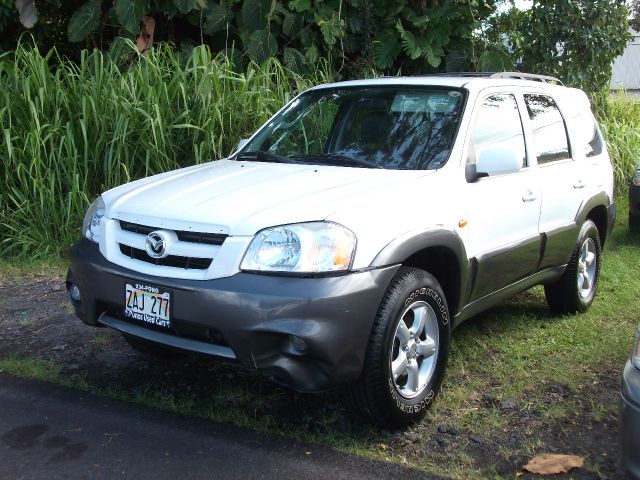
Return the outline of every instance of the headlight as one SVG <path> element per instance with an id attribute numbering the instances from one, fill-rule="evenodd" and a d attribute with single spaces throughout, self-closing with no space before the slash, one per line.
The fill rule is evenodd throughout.
<path id="1" fill-rule="evenodd" d="M 640 168 L 638 168 L 635 173 L 634 178 L 633 176 L 632 181 L 633 185 L 638 186 L 640 186 Z"/>
<path id="2" fill-rule="evenodd" d="M 637 335 L 635 345 L 633 350 L 631 358 L 632 358 L 632 362 L 636 368 L 640 369 L 640 329 Z"/>
<path id="3" fill-rule="evenodd" d="M 105 204 L 101 197 L 98 197 L 88 208 L 83 221 L 83 235 L 88 239 L 96 243 L 99 243 L 99 236 L 100 222 L 104 215 L 105 211 Z"/>
<path id="4" fill-rule="evenodd" d="M 309 222 L 268 228 L 258 232 L 249 247 L 241 264 L 241 270 L 258 271 L 312 273 L 344 271 L 349 269 L 355 251 L 356 241 L 355 235 L 348 229 L 338 224 L 329 222 Z"/>

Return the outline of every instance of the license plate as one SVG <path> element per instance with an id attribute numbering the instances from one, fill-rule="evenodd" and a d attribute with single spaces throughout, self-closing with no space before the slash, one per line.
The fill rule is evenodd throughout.
<path id="1" fill-rule="evenodd" d="M 171 307 L 171 293 L 154 286 L 135 283 L 125 283 L 125 304 L 124 313 L 125 317 L 148 324 L 158 326 L 164 328 L 171 328 L 171 321 L 170 317 Z"/>

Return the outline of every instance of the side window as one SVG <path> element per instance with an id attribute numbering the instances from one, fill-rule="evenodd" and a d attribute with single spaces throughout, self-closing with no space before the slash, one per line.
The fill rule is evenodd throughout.
<path id="1" fill-rule="evenodd" d="M 571 158 L 569 148 L 567 133 L 563 118 L 557 106 L 552 98 L 544 95 L 539 95 L 529 94 L 524 96 L 525 102 L 532 125 L 534 137 L 534 142 L 536 147 L 538 164 L 545 164 L 551 162 L 569 159 Z"/>
<path id="2" fill-rule="evenodd" d="M 488 97 L 483 101 L 478 114 L 473 134 L 473 150 L 476 161 L 484 150 L 490 148 L 512 149 L 516 151 L 523 162 L 523 167 L 527 167 L 526 152 L 522 125 L 516 100 L 513 95 L 505 94 L 496 94 Z"/>
<path id="3" fill-rule="evenodd" d="M 575 117 L 576 127 L 576 131 L 580 147 L 584 146 L 584 150 L 586 157 L 593 157 L 601 154 L 603 149 L 603 140 L 598 130 L 593 116 L 586 112 L 581 112 Z"/>

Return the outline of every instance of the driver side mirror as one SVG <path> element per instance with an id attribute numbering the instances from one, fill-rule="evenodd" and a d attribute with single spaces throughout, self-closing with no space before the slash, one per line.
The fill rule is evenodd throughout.
<path id="1" fill-rule="evenodd" d="M 523 161 L 516 150 L 505 148 L 486 148 L 480 155 L 476 162 L 476 171 L 477 177 L 502 175 L 506 174 L 515 173 L 521 170 Z"/>

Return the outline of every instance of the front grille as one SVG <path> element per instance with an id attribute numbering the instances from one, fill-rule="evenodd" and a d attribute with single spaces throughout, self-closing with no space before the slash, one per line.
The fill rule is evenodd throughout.
<path id="1" fill-rule="evenodd" d="M 175 233 L 180 241 L 213 245 L 222 245 L 227 237 L 228 235 L 224 234 L 208 233 L 184 231 L 175 230 Z M 120 221 L 120 228 L 123 230 L 144 235 L 148 235 L 150 233 L 159 229 L 159 228 L 122 221 Z"/>
<path id="2" fill-rule="evenodd" d="M 121 253 L 133 259 L 156 265 L 166 266 L 178 268 L 202 270 L 208 269 L 212 262 L 211 258 L 188 257 L 169 255 L 163 258 L 152 258 L 144 250 L 123 244 L 119 244 Z"/>

